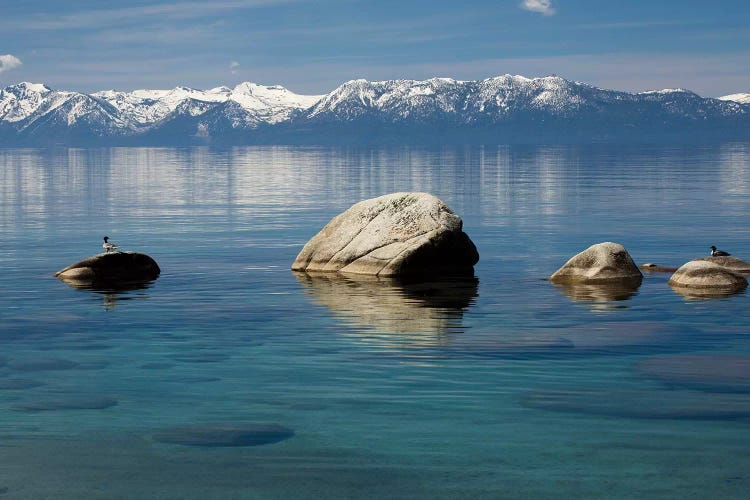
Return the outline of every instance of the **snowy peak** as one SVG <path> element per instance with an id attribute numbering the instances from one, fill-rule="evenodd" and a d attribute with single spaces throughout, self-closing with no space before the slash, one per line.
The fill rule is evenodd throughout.
<path id="1" fill-rule="evenodd" d="M 187 114 L 191 116 L 198 116 L 217 106 L 236 104 L 247 114 L 239 119 L 235 116 L 233 120 L 239 127 L 242 123 L 249 124 L 264 122 L 275 123 L 287 119 L 293 112 L 312 106 L 321 96 L 308 96 L 295 94 L 280 86 L 263 86 L 248 81 L 238 85 L 233 89 L 223 86 L 205 90 L 199 90 L 181 86 L 170 90 L 137 90 L 130 92 L 106 91 L 95 93 L 94 96 L 106 101 L 140 125 L 152 124 L 169 118 L 174 114 Z"/>
<path id="2" fill-rule="evenodd" d="M 288 119 L 296 111 L 308 108 L 312 106 L 324 96 L 317 95 L 302 95 L 296 94 L 281 86 L 264 86 L 249 82 L 243 82 L 235 87 L 228 95 L 228 100 L 238 104 L 243 109 L 254 114 L 261 120 L 270 123 L 276 123 Z"/>
<path id="3" fill-rule="evenodd" d="M 750 93 L 738 93 L 724 96 L 718 98 L 719 100 L 728 101 L 732 101 L 737 102 L 743 104 L 750 104 Z"/>
<path id="4" fill-rule="evenodd" d="M 32 115 L 44 104 L 46 96 L 52 92 L 50 88 L 43 84 L 37 84 L 26 82 L 22 82 L 5 88 L 0 90 L 0 120 L 4 120 L 10 122 L 18 122 Z"/>
<path id="5" fill-rule="evenodd" d="M 45 84 L 39 84 L 28 82 L 21 82 L 21 83 L 7 87 L 5 90 L 13 92 L 14 91 L 24 94 L 37 93 L 39 94 L 51 92 L 53 90 Z"/>

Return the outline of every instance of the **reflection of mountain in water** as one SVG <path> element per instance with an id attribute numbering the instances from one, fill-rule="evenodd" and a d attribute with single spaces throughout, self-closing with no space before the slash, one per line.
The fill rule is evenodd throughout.
<path id="1" fill-rule="evenodd" d="M 448 335 L 462 331 L 463 311 L 471 306 L 477 294 L 478 281 L 476 277 L 455 276 L 421 279 L 397 279 L 355 275 L 294 273 L 306 291 L 315 303 L 326 306 L 336 317 L 353 329 L 351 333 L 366 341 L 389 347 L 420 347 L 444 345 L 448 342 Z"/>

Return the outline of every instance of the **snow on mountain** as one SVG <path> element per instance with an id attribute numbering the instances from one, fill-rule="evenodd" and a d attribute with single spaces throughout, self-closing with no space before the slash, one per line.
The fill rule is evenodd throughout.
<path id="1" fill-rule="evenodd" d="M 579 92 L 579 87 L 589 87 L 554 76 L 533 79 L 515 75 L 504 75 L 480 81 L 476 101 L 476 105 L 481 113 L 493 108 L 503 115 L 516 109 L 523 108 L 548 111 L 557 114 L 562 114 L 577 109 L 584 101 Z"/>
<path id="2" fill-rule="evenodd" d="M 397 123 L 439 120 L 444 123 L 470 124 L 475 123 L 497 123 L 521 117 L 545 116 L 558 119 L 592 116 L 601 117 L 620 108 L 627 116 L 660 113 L 676 116 L 711 116 L 743 114 L 748 112 L 733 103 L 721 104 L 683 89 L 668 89 L 638 93 L 632 93 L 602 89 L 556 76 L 531 78 L 515 75 L 504 75 L 477 81 L 459 81 L 440 77 L 424 81 L 396 80 L 373 82 L 362 80 L 353 80 L 345 83 L 319 101 L 307 114 L 308 119 L 320 121 L 351 122 L 364 119 L 386 123 Z"/>
<path id="3" fill-rule="evenodd" d="M 45 102 L 45 98 L 53 91 L 44 85 L 25 82 L 0 89 L 0 119 L 9 122 L 18 122 L 28 117 L 37 111 Z"/>
<path id="4" fill-rule="evenodd" d="M 201 91 L 185 87 L 177 87 L 170 90 L 136 90 L 132 92 L 123 92 L 112 90 L 95 93 L 91 96 L 104 100 L 133 122 L 141 126 L 151 124 L 163 119 L 173 112 L 183 103 L 190 100 L 205 102 L 222 102 L 227 99 L 218 91 Z"/>
<path id="5" fill-rule="evenodd" d="M 229 98 L 241 105 L 244 109 L 251 110 L 260 110 L 273 109 L 283 114 L 286 110 L 293 109 L 300 109 L 309 108 L 323 97 L 322 95 L 301 95 L 293 93 L 282 86 L 264 86 L 246 82 L 238 85 L 229 92 Z"/>
<path id="6" fill-rule="evenodd" d="M 42 134 L 51 127 L 70 129 L 85 129 L 97 136 L 116 134 L 127 125 L 110 106 L 86 94 L 64 91 L 54 91 L 45 85 L 24 82 L 0 90 L 0 123 L 5 122 L 13 127 L 17 132 L 32 135 Z"/>
<path id="7" fill-rule="evenodd" d="M 389 112 L 400 118 L 406 118 L 423 115 L 427 111 L 438 111 L 444 113 L 456 112 L 460 108 L 466 97 L 466 82 L 445 78 L 434 78 L 426 81 L 404 80 L 396 80 L 371 82 L 363 79 L 348 81 L 321 99 L 308 113 L 309 118 L 327 114 L 335 114 L 342 119 L 356 118 L 372 111 Z"/>
<path id="8" fill-rule="evenodd" d="M 720 100 L 727 101 L 731 101 L 738 102 L 744 104 L 750 104 L 750 93 L 738 93 L 724 96 L 717 98 Z"/>
<path id="9" fill-rule="evenodd" d="M 635 93 L 602 89 L 556 76 L 531 78 L 515 75 L 503 75 L 482 80 L 466 81 L 435 77 L 427 80 L 349 81 L 325 95 L 298 95 L 280 86 L 264 86 L 249 82 L 203 90 L 181 87 L 167 90 L 103 91 L 90 94 L 53 90 L 44 85 L 26 82 L 0 89 L 0 144 L 135 144 L 252 143 L 287 143 L 449 141 L 611 140 L 664 137 L 734 137 L 750 139 L 750 110 L 748 94 L 737 94 L 717 99 L 704 98 L 684 89 L 672 89 Z"/>
<path id="10" fill-rule="evenodd" d="M 233 89 L 223 86 L 207 90 L 198 90 L 185 87 L 179 87 L 169 90 L 138 90 L 131 92 L 108 91 L 98 92 L 92 95 L 108 102 L 124 115 L 141 125 L 153 124 L 167 118 L 170 114 L 177 113 L 198 116 L 213 108 L 214 104 L 236 103 L 245 113 L 235 118 L 237 126 L 261 123 L 275 123 L 288 119 L 292 112 L 311 106 L 322 96 L 307 96 L 295 94 L 280 86 L 264 86 L 246 82 L 238 85 Z"/>
<path id="11" fill-rule="evenodd" d="M 504 75 L 479 81 L 460 81 L 447 78 L 435 78 L 423 81 L 407 80 L 396 80 L 377 82 L 355 80 L 347 82 L 320 100 L 309 113 L 309 117 L 335 116 L 340 120 L 351 120 L 369 113 L 389 114 L 396 120 L 433 117 L 436 113 L 442 117 L 448 114 L 459 122 L 470 123 L 478 118 L 477 114 L 482 115 L 492 114 L 499 117 L 517 110 L 535 110 L 558 114 L 573 112 L 585 103 L 580 90 L 590 92 L 599 90 L 584 84 L 575 83 L 556 76 L 530 79 L 522 76 Z"/>

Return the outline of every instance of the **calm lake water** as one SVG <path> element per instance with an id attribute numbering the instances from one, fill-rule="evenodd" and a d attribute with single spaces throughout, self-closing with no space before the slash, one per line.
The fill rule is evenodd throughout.
<path id="1" fill-rule="evenodd" d="M 745 498 L 750 488 L 750 311 L 748 293 L 713 299 L 686 298 L 668 287 L 669 274 L 647 274 L 637 291 L 567 290 L 545 280 L 570 257 L 597 241 L 621 242 L 637 262 L 675 266 L 707 254 L 710 244 L 750 260 L 750 143 L 706 147 L 530 147 L 346 149 L 314 148 L 0 150 L 0 498 L 613 498 Z M 419 283 L 296 275 L 288 269 L 304 243 L 334 216 L 360 200 L 396 191 L 427 191 L 443 199 L 462 219 L 481 256 L 473 278 Z M 115 293 L 72 288 L 52 277 L 53 272 L 100 251 L 104 234 L 122 248 L 150 254 L 162 267 L 161 277 L 147 288 Z M 225 446 L 227 429 L 258 431 L 256 446 Z"/>

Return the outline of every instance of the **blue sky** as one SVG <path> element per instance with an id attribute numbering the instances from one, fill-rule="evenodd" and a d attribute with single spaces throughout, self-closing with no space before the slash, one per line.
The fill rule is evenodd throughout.
<path id="1" fill-rule="evenodd" d="M 279 84 L 299 93 L 326 93 L 350 78 L 378 80 L 401 78 L 423 79 L 435 76 L 472 80 L 509 73 L 532 77 L 553 74 L 607 88 L 634 91 L 682 87 L 708 97 L 750 91 L 750 3 L 746 0 L 683 1 L 665 0 L 430 0 L 238 0 L 182 1 L 0 0 L 0 87 L 21 81 L 46 83 L 54 88 L 87 92 L 106 89 L 168 88 L 183 85 L 202 89 L 248 81 L 269 85 Z"/>

